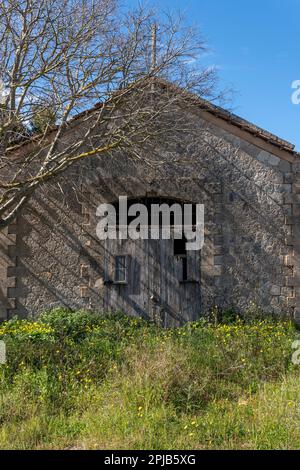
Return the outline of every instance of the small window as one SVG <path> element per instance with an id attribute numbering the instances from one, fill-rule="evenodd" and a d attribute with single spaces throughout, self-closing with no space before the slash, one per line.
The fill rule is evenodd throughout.
<path id="1" fill-rule="evenodd" d="M 120 255 L 115 257 L 115 282 L 118 283 L 126 283 L 127 281 L 127 257 L 124 255 Z"/>

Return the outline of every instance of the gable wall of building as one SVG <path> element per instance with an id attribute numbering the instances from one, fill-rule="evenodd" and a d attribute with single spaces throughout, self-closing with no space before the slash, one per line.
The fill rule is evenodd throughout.
<path id="1" fill-rule="evenodd" d="M 112 202 L 120 195 L 131 197 L 157 196 L 175 198 L 205 205 L 205 242 L 201 255 L 201 309 L 202 313 L 216 305 L 222 308 L 235 308 L 243 312 L 254 303 L 267 312 L 300 316 L 300 219 L 300 165 L 291 153 L 287 159 L 271 151 L 272 146 L 258 145 L 244 139 L 240 133 L 233 133 L 216 121 L 203 119 L 203 112 L 186 114 L 191 126 L 199 138 L 182 137 L 167 145 L 161 143 L 159 162 L 145 156 L 145 160 L 133 161 L 122 155 L 111 158 L 94 159 L 78 164 L 62 177 L 59 185 L 46 186 L 39 191 L 19 219 L 15 235 L 1 234 L 1 255 L 3 260 L 1 270 L 1 316 L 36 314 L 45 309 L 63 305 L 73 308 L 87 307 L 97 310 L 103 310 L 104 280 L 104 245 L 96 238 L 96 208 L 100 202 Z"/>

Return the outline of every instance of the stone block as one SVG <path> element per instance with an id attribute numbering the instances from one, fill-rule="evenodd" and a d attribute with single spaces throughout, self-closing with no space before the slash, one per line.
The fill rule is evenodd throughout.
<path id="1" fill-rule="evenodd" d="M 285 255 L 287 256 L 284 256 L 284 266 L 293 266 L 294 264 L 294 256 L 289 255 Z"/>
<path id="2" fill-rule="evenodd" d="M 289 193 L 285 193 L 283 199 L 283 203 L 286 204 L 300 204 L 300 194 Z"/>
<path id="3" fill-rule="evenodd" d="M 12 235 L 16 235 L 18 230 L 18 225 L 16 224 L 12 224 L 8 226 L 8 234 L 10 235 L 14 234 Z"/>
<path id="4" fill-rule="evenodd" d="M 296 276 L 287 276 L 285 279 L 285 286 L 288 287 L 293 287 L 298 285 L 299 281 Z"/>
<path id="5" fill-rule="evenodd" d="M 89 290 L 87 286 L 80 286 L 80 297 L 84 299 L 90 298 L 89 297 Z"/>
<path id="6" fill-rule="evenodd" d="M 300 308 L 295 308 L 294 313 L 294 321 L 298 324 L 300 324 Z"/>
<path id="7" fill-rule="evenodd" d="M 292 214 L 296 217 L 300 217 L 300 204 L 293 204 L 292 207 Z"/>
<path id="8" fill-rule="evenodd" d="M 213 249 L 214 255 L 222 255 L 224 251 L 224 249 L 222 245 L 216 245 L 218 246 L 214 246 L 214 251 Z"/>
<path id="9" fill-rule="evenodd" d="M 262 151 L 258 154 L 257 159 L 261 162 L 271 166 L 278 166 L 280 162 L 280 158 L 265 151 Z"/>
<path id="10" fill-rule="evenodd" d="M 222 245 L 224 242 L 223 236 L 221 235 L 215 235 L 214 238 L 214 244 L 217 245 Z"/>
<path id="11" fill-rule="evenodd" d="M 283 246 L 281 246 L 279 250 L 280 254 L 285 255 L 292 255 L 293 253 L 293 246 L 291 245 L 287 245 L 287 244 Z"/>
<path id="12" fill-rule="evenodd" d="M 291 225 L 284 225 L 283 229 L 284 235 L 289 237 L 291 236 L 293 232 L 293 227 L 295 226 Z"/>
<path id="13" fill-rule="evenodd" d="M 287 298 L 287 306 L 290 307 L 297 307 L 297 305 L 300 305 L 300 300 L 297 300 L 296 297 L 291 297 Z"/>
<path id="14" fill-rule="evenodd" d="M 213 193 L 213 199 L 214 203 L 221 203 L 223 198 L 223 196 L 220 192 L 219 194 L 215 193 L 214 195 Z"/>
<path id="15" fill-rule="evenodd" d="M 294 244 L 294 237 L 292 236 L 289 236 L 285 237 L 285 245 L 289 246 L 293 246 Z"/>
<path id="16" fill-rule="evenodd" d="M 220 214 L 224 212 L 223 208 L 223 204 L 219 203 L 216 203 L 214 206 L 214 213 L 216 214 Z"/>
<path id="17" fill-rule="evenodd" d="M 292 173 L 285 173 L 284 176 L 284 183 L 287 183 L 292 184 L 294 181 L 294 174 Z"/>
<path id="18" fill-rule="evenodd" d="M 283 204 L 283 207 L 282 205 L 284 212 L 284 213 L 286 216 L 290 216 L 292 215 L 292 211 L 293 205 L 291 204 Z"/>
<path id="19" fill-rule="evenodd" d="M 298 194 L 300 194 L 300 182 L 296 182 L 298 183 L 294 183 L 292 186 L 293 190 L 293 193 Z"/>
<path id="20" fill-rule="evenodd" d="M 83 212 L 83 220 L 82 225 L 86 226 L 89 225 L 90 225 L 91 221 L 91 214 L 89 212 L 85 212 L 84 214 Z"/>
<path id="21" fill-rule="evenodd" d="M 288 225 L 293 225 L 300 224 L 300 218 L 299 216 L 291 215 L 290 216 L 286 216 L 285 219 L 285 224 Z"/>
<path id="22" fill-rule="evenodd" d="M 8 277 L 6 281 L 6 284 L 7 288 L 16 288 L 16 285 L 17 281 L 16 277 Z"/>
<path id="23" fill-rule="evenodd" d="M 279 164 L 278 165 L 278 169 L 282 172 L 286 173 L 290 173 L 292 169 L 292 164 L 289 162 L 285 160 L 281 159 Z"/>
<path id="24" fill-rule="evenodd" d="M 90 270 L 89 266 L 85 265 L 81 265 L 80 270 L 80 274 L 81 278 L 88 279 L 89 277 L 89 270 Z"/>
<path id="25" fill-rule="evenodd" d="M 270 291 L 271 295 L 275 296 L 279 296 L 281 293 L 281 288 L 280 286 L 272 285 Z"/>
<path id="26" fill-rule="evenodd" d="M 222 266 L 220 265 L 216 266 L 214 266 L 213 272 L 213 276 L 218 277 L 216 276 L 221 276 L 222 274 Z"/>
<path id="27" fill-rule="evenodd" d="M 290 298 L 294 296 L 294 292 L 293 287 L 282 287 L 281 290 L 281 295 L 283 295 Z"/>
<path id="28" fill-rule="evenodd" d="M 295 173 L 299 173 L 300 171 L 300 163 L 298 162 L 298 158 L 295 163 L 292 164 L 292 171 Z"/>
<path id="29" fill-rule="evenodd" d="M 293 276 L 294 272 L 294 268 L 293 267 L 285 266 L 287 267 L 283 267 L 283 275 L 288 276 Z"/>
<path id="30" fill-rule="evenodd" d="M 10 299 L 16 298 L 22 295 L 23 293 L 23 292 L 22 288 L 14 287 L 8 287 L 7 290 L 7 298 Z"/>
<path id="31" fill-rule="evenodd" d="M 215 266 L 222 265 L 223 265 L 224 261 L 224 259 L 223 255 L 216 255 L 218 256 L 214 256 L 214 264 Z"/>
<path id="32" fill-rule="evenodd" d="M 287 193 L 292 193 L 292 184 L 282 184 L 281 187 L 282 188 L 282 192 Z"/>

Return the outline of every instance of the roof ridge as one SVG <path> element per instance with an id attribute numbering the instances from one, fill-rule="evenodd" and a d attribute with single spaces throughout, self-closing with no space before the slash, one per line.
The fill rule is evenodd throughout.
<path id="1" fill-rule="evenodd" d="M 214 114 L 221 118 L 231 122 L 233 124 L 272 143 L 277 146 L 291 152 L 295 152 L 295 145 L 288 141 L 279 137 L 271 132 L 264 129 L 237 115 L 226 109 L 219 106 L 204 98 L 199 96 L 192 92 L 184 89 L 175 84 L 164 79 L 159 78 L 158 80 L 162 85 L 173 89 L 182 94 L 186 94 L 186 98 L 195 100 L 195 104 L 202 105 L 205 110 Z"/>
<path id="2" fill-rule="evenodd" d="M 194 93 L 179 86 L 174 83 L 159 77 L 154 77 L 153 80 L 162 86 L 177 92 L 186 97 L 189 101 L 208 112 L 238 127 L 243 130 L 263 139 L 279 148 L 300 156 L 300 153 L 295 150 L 295 145 L 237 115 L 219 106 L 204 98 L 199 96 Z M 59 126 L 55 125 L 50 127 L 46 133 L 34 135 L 29 139 L 22 142 L 14 146 L 10 151 L 17 150 L 22 147 L 33 142 L 42 137 L 44 138 L 52 132 L 56 130 Z M 92 107 L 77 114 L 70 119 L 67 124 L 69 124 L 80 119 L 81 118 L 94 112 L 102 106 L 103 106 L 103 102 L 98 102 Z"/>

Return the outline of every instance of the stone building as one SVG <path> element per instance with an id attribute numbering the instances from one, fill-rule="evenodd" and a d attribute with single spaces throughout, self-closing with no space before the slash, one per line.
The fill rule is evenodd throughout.
<path id="1" fill-rule="evenodd" d="M 184 321 L 198 318 L 215 305 L 223 309 L 232 307 L 243 313 L 253 302 L 266 312 L 293 315 L 296 320 L 300 320 L 300 158 L 293 145 L 218 107 L 199 98 L 197 106 L 186 106 L 183 111 L 186 121 L 201 138 L 192 141 L 186 135 L 182 135 L 182 141 L 170 150 L 171 143 L 161 142 L 161 164 L 152 166 L 142 160 L 135 161 L 126 157 L 92 158 L 86 164 L 78 163 L 64 176 L 59 185 L 48 185 L 37 192 L 16 222 L 0 234 L 0 319 L 37 314 L 45 309 L 61 306 L 73 308 L 90 308 L 96 311 L 121 310 L 129 314 L 158 319 L 166 326 L 177 325 Z M 200 252 L 186 252 L 184 244 L 173 240 L 144 240 L 100 241 L 96 235 L 97 218 L 96 211 L 99 204 L 105 202 L 115 203 L 120 195 L 126 195 L 130 201 L 205 204 L 205 242 Z M 79 118 L 75 126 L 81 126 Z"/>

